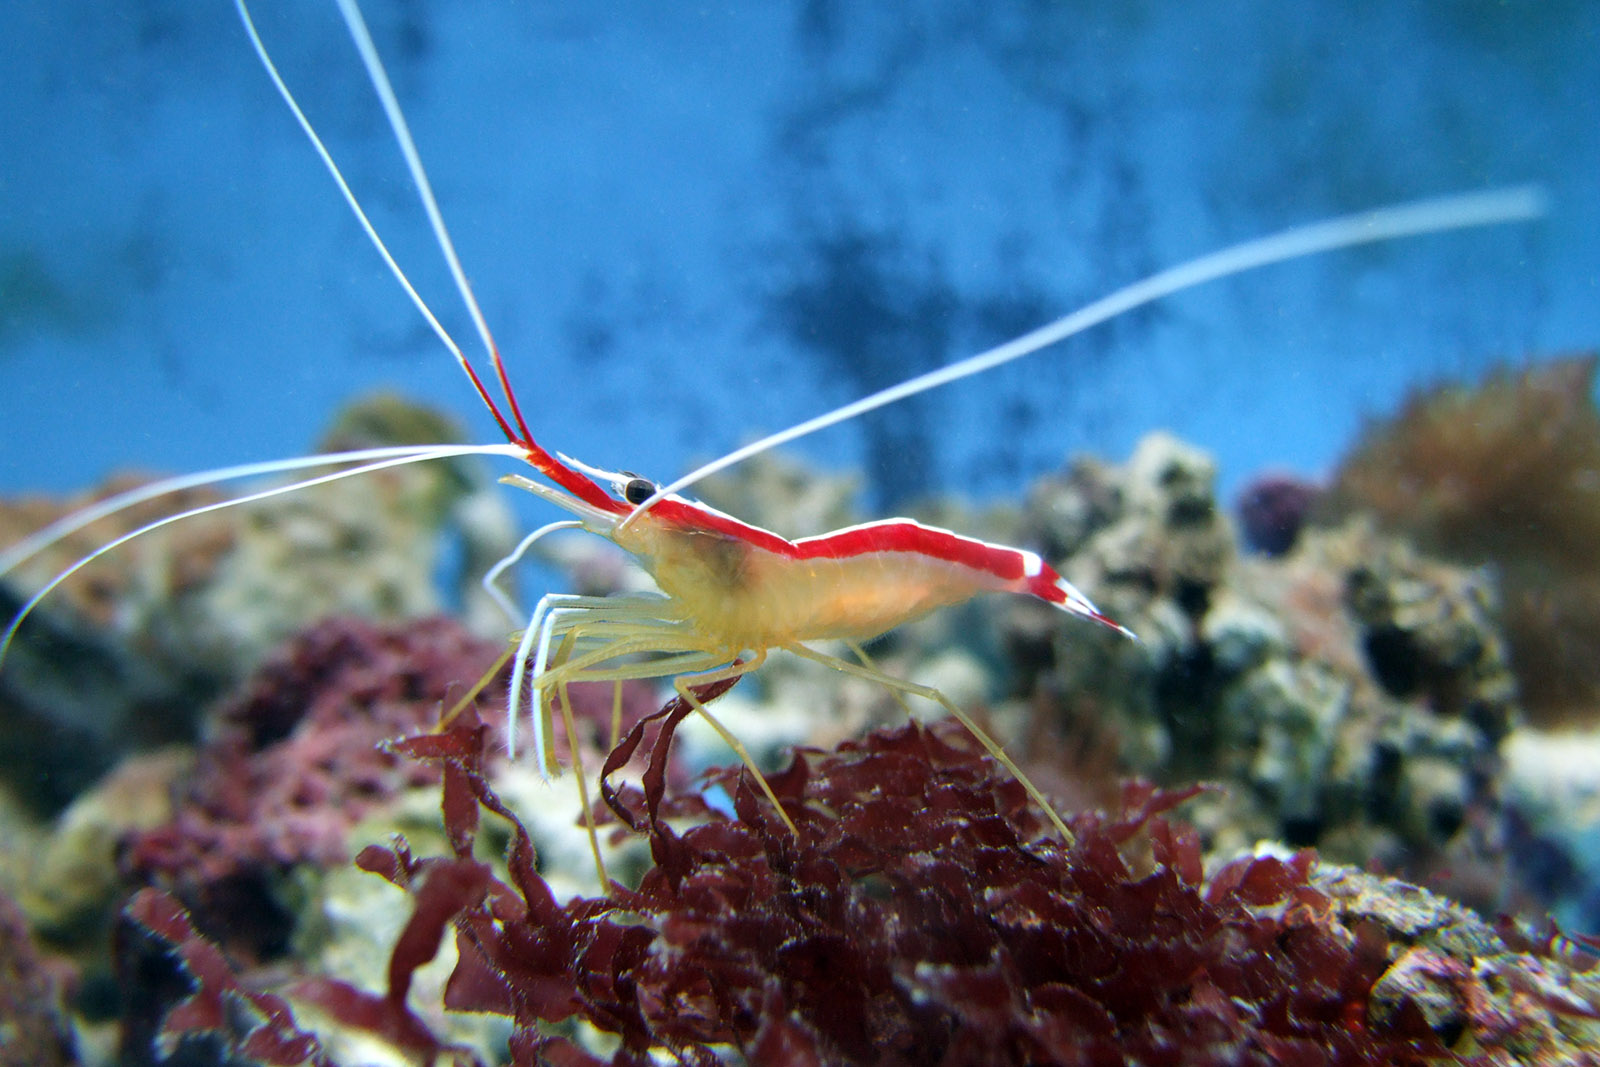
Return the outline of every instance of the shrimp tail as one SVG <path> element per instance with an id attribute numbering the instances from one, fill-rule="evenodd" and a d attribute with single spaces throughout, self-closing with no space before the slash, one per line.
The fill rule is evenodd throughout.
<path id="1" fill-rule="evenodd" d="M 1134 632 L 1101 612 L 1088 597 L 1069 581 L 1047 564 L 1042 564 L 1038 573 L 1030 576 L 1027 580 L 1026 591 L 1070 614 L 1096 622 L 1134 640 L 1139 640 Z"/>

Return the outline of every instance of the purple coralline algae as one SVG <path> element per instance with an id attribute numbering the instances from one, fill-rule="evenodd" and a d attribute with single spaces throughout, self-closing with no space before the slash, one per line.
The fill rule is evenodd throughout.
<path id="1" fill-rule="evenodd" d="M 61 967 L 53 965 L 35 944 L 24 915 L 13 900 L 0 891 L 0 1067 L 68 1067 L 79 1062 L 63 1002 L 67 975 Z"/>
<path id="2" fill-rule="evenodd" d="M 1270 556 L 1282 556 L 1292 549 L 1322 493 L 1321 487 L 1308 479 L 1284 472 L 1266 472 L 1251 480 L 1240 493 L 1235 506 L 1245 544 L 1250 548 Z"/>
<path id="3" fill-rule="evenodd" d="M 179 791 L 170 823 L 128 835 L 121 846 L 120 865 L 128 882 L 167 888 L 186 904 L 198 926 L 243 959 L 271 959 L 286 953 L 295 920 L 288 883 L 297 868 L 322 869 L 347 863 L 354 853 L 349 830 L 408 790 L 438 781 L 436 767 L 398 756 L 386 742 L 429 729 L 496 661 L 498 645 L 472 637 L 451 619 L 435 618 L 397 626 L 336 619 L 318 625 L 288 644 L 215 714 L 211 733 Z M 575 717 L 591 736 L 582 740 L 591 749 L 610 727 L 611 686 L 571 686 Z M 629 726 L 654 706 L 647 687 L 624 686 L 623 722 Z M 477 696 L 483 707 L 504 706 L 503 676 Z M 565 752 L 565 733 L 557 732 L 558 748 Z"/>
<path id="4" fill-rule="evenodd" d="M 187 904 L 199 926 L 245 959 L 281 956 L 293 917 L 282 902 L 282 879 L 299 864 L 321 867 L 348 862 L 352 852 L 346 832 L 368 813 L 406 789 L 438 780 L 435 769 L 388 752 L 382 742 L 428 728 L 452 694 L 459 694 L 495 662 L 496 646 L 469 636 L 452 620 L 435 619 L 394 627 L 343 619 L 320 624 L 290 643 L 221 708 L 180 794 L 171 823 L 129 835 L 120 862 L 129 881 L 168 888 Z"/>

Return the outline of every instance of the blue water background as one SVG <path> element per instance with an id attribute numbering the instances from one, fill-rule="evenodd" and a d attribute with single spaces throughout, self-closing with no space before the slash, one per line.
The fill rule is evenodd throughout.
<path id="1" fill-rule="evenodd" d="M 870 466 L 874 509 L 932 490 L 1003 499 L 1077 449 L 1121 457 L 1144 432 L 1167 427 L 1217 453 L 1228 491 L 1264 465 L 1324 473 L 1369 414 L 1392 410 L 1407 386 L 1599 344 L 1600 5 L 1577 2 L 1356 2 L 1338 5 L 977 2 L 866 5 L 814 0 L 737 5 L 371 1 L 367 9 L 471 275 L 541 440 L 593 464 L 667 476 L 746 439 L 1005 338 L 1162 266 L 1281 226 L 1396 200 L 1535 179 L 1555 198 L 1544 223 L 1414 240 L 1267 270 L 1188 294 L 1024 362 L 797 446 L 829 466 Z M 359 391 L 388 384 L 458 411 L 477 440 L 495 436 L 456 369 L 382 268 L 259 67 L 228 3 L 10 1 L 0 13 L 0 397 L 0 491 L 83 486 L 122 466 L 178 471 L 305 452 L 337 406 Z M 266 42 L 401 260 L 464 344 L 472 340 L 377 106 L 331 2 L 261 3 Z"/>

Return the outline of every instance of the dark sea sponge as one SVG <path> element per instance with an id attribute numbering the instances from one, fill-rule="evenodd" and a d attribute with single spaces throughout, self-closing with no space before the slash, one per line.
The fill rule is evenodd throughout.
<path id="1" fill-rule="evenodd" d="M 1504 617 L 1514 665 L 1529 718 L 1544 725 L 1574 719 L 1593 721 L 1600 710 L 1600 658 L 1592 653 L 1600 642 L 1600 418 L 1593 397 L 1597 356 L 1590 355 L 1494 373 L 1479 386 L 1447 385 L 1414 394 L 1393 419 L 1372 424 L 1339 469 L 1320 513 L 1324 519 L 1369 512 L 1391 531 L 1407 536 L 1421 549 L 1462 562 L 1492 565 L 1499 576 Z"/>

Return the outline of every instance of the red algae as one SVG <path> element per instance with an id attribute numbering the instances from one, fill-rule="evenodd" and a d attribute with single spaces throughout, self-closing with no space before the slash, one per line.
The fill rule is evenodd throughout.
<path id="1" fill-rule="evenodd" d="M 1165 815 L 1196 792 L 1130 784 L 1115 811 L 1074 816 L 1075 845 L 1060 846 L 1018 785 L 955 730 L 908 725 L 829 752 L 805 753 L 770 783 L 801 832 L 792 838 L 741 771 L 715 772 L 705 784 L 730 792 L 739 818 L 719 816 L 699 792 L 665 792 L 660 774 L 612 800 L 647 828 L 656 862 L 637 888 L 559 905 L 534 870 L 531 843 L 481 774 L 484 729 L 463 721 L 452 732 L 403 743 L 415 755 L 442 763 L 453 856 L 418 860 L 403 849 L 368 848 L 361 863 L 417 893 L 417 913 L 395 949 L 386 998 L 325 984 L 318 995 L 352 1022 L 399 1009 L 410 974 L 436 948 L 441 897 L 453 897 L 460 959 L 447 991 L 448 1008 L 509 1015 L 514 1062 L 604 1063 L 549 1027 L 577 1017 L 621 1040 L 612 1064 L 644 1064 L 664 1049 L 689 1062 L 711 1062 L 727 1046 L 760 1063 L 1422 1063 L 1445 1052 L 1413 1014 L 1376 1033 L 1363 1026 L 1367 994 L 1387 965 L 1381 941 L 1358 937 L 1329 920 L 1330 903 L 1311 883 L 1312 856 L 1243 858 L 1203 880 L 1198 839 Z M 509 882 L 495 881 L 469 851 L 484 808 L 511 821 Z M 666 708 L 650 762 L 656 766 L 685 707 Z"/>
<path id="2" fill-rule="evenodd" d="M 141 891 L 121 925 L 125 1060 L 166 1064 L 199 1041 L 213 1060 L 332 1063 L 324 1045 L 296 1024 L 288 1004 L 308 1006 L 338 1027 L 381 1040 L 417 1062 L 645 1066 L 669 1056 L 683 1063 L 838 1064 L 1276 1064 L 1595 1063 L 1600 978 L 1586 947 L 1548 936 L 1496 934 L 1465 909 L 1412 886 L 1319 863 L 1314 853 L 1246 854 L 1206 873 L 1199 834 L 1174 818 L 1177 807 L 1207 790 L 1125 782 L 1113 803 L 1069 817 L 1074 843 L 1064 845 L 1021 786 L 952 721 L 880 731 L 830 750 L 805 750 L 767 781 L 798 832 L 792 835 L 746 771 L 735 767 L 681 782 L 667 773 L 675 729 L 693 710 L 679 699 L 634 721 L 602 769 L 601 797 L 621 826 L 646 836 L 653 862 L 635 888 L 613 883 L 608 897 L 560 899 L 541 875 L 531 836 L 491 782 L 502 740 L 470 704 L 446 729 L 435 728 L 439 696 L 430 679 L 459 670 L 450 629 L 426 625 L 405 631 L 333 629 L 297 647 L 226 715 L 219 736 L 258 756 L 295 743 L 327 707 L 382 720 L 387 745 L 345 736 L 350 754 L 308 808 L 329 819 L 353 798 L 344 775 L 379 759 L 390 779 L 438 782 L 445 835 L 436 855 L 419 855 L 401 838 L 362 849 L 355 864 L 406 891 L 413 910 L 395 937 L 377 990 L 322 975 L 275 976 L 284 1001 L 261 992 L 260 952 L 230 944 L 250 969 L 238 973 L 203 934 L 209 882 L 194 875 L 229 854 L 201 851 L 156 880 L 177 892 Z M 452 1044 L 417 973 L 449 947 L 455 942 L 442 1008 L 502 1018 L 510 1034 L 498 1055 Z M 617 770 L 642 755 L 640 785 L 612 785 Z M 240 853 L 266 868 L 287 858 L 257 845 Z M 504 839 L 504 867 L 483 859 Z M 609 719 L 609 697 L 584 718 Z M 698 691 L 708 701 L 732 682 Z"/>
<path id="3" fill-rule="evenodd" d="M 538 872 L 531 839 L 483 773 L 489 732 L 469 709 L 448 731 L 415 736 L 394 747 L 440 769 L 449 854 L 418 858 L 403 841 L 365 848 L 357 863 L 410 893 L 414 911 L 395 941 L 381 994 L 322 977 L 299 982 L 289 995 L 422 1061 L 481 1062 L 433 1034 L 409 1005 L 414 976 L 453 931 L 458 956 L 443 996 L 446 1009 L 508 1018 L 511 1063 L 643 1067 L 664 1054 L 691 1065 L 724 1062 L 730 1052 L 759 1064 L 1271 1064 L 1600 1063 L 1587 1049 L 1600 1008 L 1595 962 L 1582 944 L 1510 928 L 1497 935 L 1464 909 L 1416 888 L 1317 862 L 1313 853 L 1242 856 L 1205 877 L 1198 837 L 1170 814 L 1202 789 L 1166 790 L 1133 781 L 1110 810 L 1072 816 L 1075 844 L 1062 846 L 1020 787 L 951 723 L 881 731 L 832 751 L 806 751 L 768 781 L 800 833 L 792 837 L 742 769 L 711 772 L 696 789 L 669 789 L 663 763 L 687 706 L 676 700 L 631 731 L 613 767 L 642 746 L 650 753 L 644 784 L 607 793 L 622 819 L 645 828 L 656 862 L 636 889 L 613 884 L 611 896 L 558 901 Z M 265 1049 L 261 1062 L 327 1062 L 275 1000 L 247 990 L 218 960 L 168 896 L 147 891 L 134 901 L 131 922 L 176 953 L 188 985 L 159 1032 L 169 1042 L 197 1034 L 236 1054 Z M 504 877 L 472 854 L 486 812 L 511 830 Z M 708 788 L 732 795 L 735 818 L 706 800 Z M 241 1008 L 225 1015 L 214 1006 L 232 996 Z"/>

